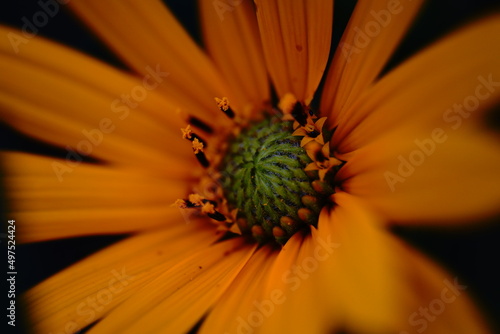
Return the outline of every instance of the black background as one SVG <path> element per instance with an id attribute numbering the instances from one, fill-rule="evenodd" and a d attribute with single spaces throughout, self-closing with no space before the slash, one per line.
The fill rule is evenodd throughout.
<path id="1" fill-rule="evenodd" d="M 488 224 L 483 224 L 474 229 L 466 229 L 396 228 L 393 232 L 430 256 L 450 271 L 452 276 L 457 276 L 460 283 L 467 285 L 467 289 L 494 327 L 496 332 L 500 332 L 500 287 L 500 274 L 496 271 L 499 265 L 500 245 L 500 219 L 494 219 Z M 420 49 L 444 36 L 449 32 L 467 23 L 500 9 L 499 1 L 446 0 L 440 1 L 435 0 L 428 3 L 388 65 L 385 71 L 389 70 Z M 16 266 L 18 270 L 17 283 L 18 295 L 35 284 L 91 253 L 126 236 L 75 238 L 17 246 Z M 117 58 L 77 20 L 63 8 L 61 12 L 51 19 L 47 25 L 40 29 L 39 34 L 88 53 L 121 69 L 127 70 L 121 61 Z M 36 141 L 13 130 L 0 121 L 0 149 L 26 151 L 62 157 L 65 151 Z M 25 16 L 29 18 L 40 9 L 36 1 L 4 1 L 0 8 L 0 23 L 20 28 L 22 24 L 21 18 Z M 195 1 L 180 1 L 165 1 L 196 40 L 201 44 L 200 34 Z M 336 1 L 335 12 L 334 44 L 339 39 L 353 6 L 354 1 Z M 9 216 L 4 190 L 0 188 L 3 200 L 1 202 L 2 222 L 16 218 Z M 497 131 L 500 112 L 496 109 L 485 122 Z M 18 314 L 16 331 L 20 333 L 28 332 Z M 2 236 L 2 252 L 6 252 L 4 246 L 5 240 Z M 6 322 L 2 311 L 2 325 Z M 1 297 L 3 310 L 5 305 Z M 5 226 L 0 233 L 5 233 Z"/>

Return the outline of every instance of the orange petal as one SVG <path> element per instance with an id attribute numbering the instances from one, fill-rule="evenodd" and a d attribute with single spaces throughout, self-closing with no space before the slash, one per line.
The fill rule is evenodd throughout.
<path id="1" fill-rule="evenodd" d="M 381 228 L 380 220 L 368 208 L 363 202 L 349 194 L 339 192 L 334 195 L 334 200 L 337 205 L 330 214 L 324 210 L 321 215 L 316 238 L 321 238 L 331 245 L 331 254 L 324 262 L 319 271 L 322 279 L 323 296 L 331 305 L 328 309 L 337 314 L 346 331 L 360 333 L 410 333 L 428 331 L 432 333 L 487 333 L 484 323 L 464 291 L 457 291 L 459 296 L 454 297 L 455 291 L 450 287 L 456 281 L 434 264 L 416 251 L 405 245 L 388 232 Z M 422 313 L 418 314 L 424 307 L 428 307 L 434 314 L 432 320 L 426 320 Z M 446 313 L 436 308 L 442 298 Z"/>
<path id="2" fill-rule="evenodd" d="M 254 252 L 255 247 L 244 244 L 242 238 L 236 238 L 219 243 L 196 253 L 175 265 L 145 286 L 130 298 L 114 310 L 105 318 L 88 332 L 93 334 L 100 333 L 185 333 L 200 320 L 203 316 L 215 303 L 226 290 Z"/>
<path id="3" fill-rule="evenodd" d="M 248 106 L 259 107 L 270 98 L 269 85 L 258 27 L 253 4 L 249 1 L 244 1 L 234 5 L 225 1 L 199 0 L 204 38 L 209 53 L 220 70 L 220 75 L 230 88 L 230 92 L 226 93 L 232 105 L 236 110 L 243 109 Z"/>
<path id="4" fill-rule="evenodd" d="M 373 82 L 395 49 L 416 15 L 424 1 L 418 0 L 402 2 L 382 0 L 361 0 L 358 1 L 330 65 L 321 100 L 320 108 L 324 115 L 330 116 L 329 121 L 336 126 L 340 119 L 356 100 Z"/>
<path id="5" fill-rule="evenodd" d="M 462 283 L 461 277 L 452 277 L 421 254 L 413 249 L 399 242 L 394 242 L 394 250 L 402 259 L 402 277 L 406 282 L 406 290 L 400 293 L 407 301 L 407 313 L 403 319 L 403 326 L 399 329 L 401 334 L 423 332 L 432 334 L 451 333 L 474 333 L 483 334 L 492 333 L 481 315 L 467 294 L 467 286 Z"/>
<path id="6" fill-rule="evenodd" d="M 320 269 L 324 264 L 323 260 L 317 257 L 317 250 L 320 246 L 317 239 L 310 235 L 304 236 L 297 232 L 287 243 L 279 254 L 269 276 L 268 283 L 265 289 L 265 295 L 274 297 L 274 312 L 268 315 L 259 329 L 258 333 L 327 333 L 336 319 L 336 310 L 325 308 L 325 286 L 321 284 Z"/>
<path id="7" fill-rule="evenodd" d="M 470 122 L 481 117 L 484 111 L 500 101 L 500 33 L 500 16 L 497 15 L 481 21 L 458 32 L 439 42 L 401 65 L 378 82 L 353 104 L 346 113 L 332 139 L 340 152 L 349 152 L 366 144 L 395 127 L 407 123 L 419 123 L 432 127 L 459 127 L 462 121 Z"/>
<path id="8" fill-rule="evenodd" d="M 237 333 L 239 328 L 247 328 L 258 330 L 260 326 L 261 319 L 265 322 L 265 317 L 274 313 L 275 306 L 275 301 L 281 301 L 281 299 L 276 299 L 275 295 L 269 296 L 265 296 L 263 287 L 269 277 L 269 270 L 276 257 L 277 253 L 269 247 L 263 247 L 255 253 L 219 301 L 203 323 L 199 333 Z"/>
<path id="9" fill-rule="evenodd" d="M 147 74 L 147 67 L 158 67 L 163 71 L 169 73 L 160 87 L 162 94 L 177 102 L 177 107 L 199 116 L 219 113 L 213 102 L 213 96 L 225 96 L 225 84 L 211 61 L 194 42 L 169 10 L 161 1 L 135 2 L 125 2 L 117 0 L 103 2 L 99 1 L 71 2 L 70 6 L 80 18 L 84 20 L 106 43 L 122 59 L 141 75 Z"/>
<path id="10" fill-rule="evenodd" d="M 257 14 L 267 67 L 279 98 L 283 97 L 286 93 L 292 93 L 300 101 L 310 102 L 324 72 L 330 49 L 333 14 L 333 2 L 321 0 L 307 1 L 303 0 L 293 1 L 280 0 L 266 1 L 260 1 L 256 0 Z"/>
<path id="11" fill-rule="evenodd" d="M 133 295 L 145 285 L 188 256 L 200 250 L 204 249 L 218 237 L 205 221 L 184 225 L 181 220 L 167 229 L 163 229 L 131 237 L 107 248 L 81 261 L 53 276 L 27 291 L 23 297 L 26 304 L 34 332 L 39 333 L 51 333 L 73 332 L 85 327 L 98 320 L 121 303 Z"/>
<path id="12" fill-rule="evenodd" d="M 363 198 L 370 205 L 390 220 L 406 224 L 419 222 L 438 223 L 456 223 L 479 220 L 499 212 L 500 189 L 498 185 L 500 181 L 500 140 L 485 129 L 464 125 L 455 131 L 449 127 L 428 128 L 415 125 L 410 125 L 395 130 L 357 151 L 337 175 L 345 191 Z"/>
<path id="13" fill-rule="evenodd" d="M 19 232 L 18 241 L 29 242 L 66 237 L 95 234 L 124 233 L 169 224 L 170 219 L 183 220 L 183 213 L 189 219 L 188 213 L 170 206 L 176 199 L 186 195 L 186 183 L 175 174 L 167 178 L 151 176 L 138 171 L 108 166 L 85 164 L 75 165 L 71 172 L 60 179 L 52 164 L 66 164 L 63 160 L 20 153 L 3 153 L 1 157 L 6 171 L 5 182 L 11 205 L 11 215 L 19 221 Z"/>
<path id="14" fill-rule="evenodd" d="M 148 80 L 139 80 L 80 54 L 40 38 L 32 38 L 28 47 L 17 55 L 6 38 L 0 41 L 0 70 L 3 74 L 0 78 L 0 115 L 5 122 L 25 133 L 42 140 L 65 148 L 70 155 L 73 150 L 77 158 L 92 156 L 103 160 L 143 166 L 147 164 L 159 172 L 172 162 L 172 158 L 181 159 L 191 156 L 190 150 L 183 147 L 179 129 L 182 124 L 179 118 L 173 115 L 174 110 L 171 105 L 152 88 L 155 83 L 150 76 Z M 0 34 L 21 33 L 16 30 L 8 28 L 0 28 Z"/>
<path id="15" fill-rule="evenodd" d="M 399 296 L 403 283 L 399 278 L 396 268 L 398 254 L 386 243 L 390 236 L 381 228 L 382 223 L 378 217 L 369 211 L 365 204 L 347 193 L 339 192 L 334 195 L 333 199 L 336 205 L 330 214 L 327 209 L 322 211 L 319 221 L 317 234 L 312 236 L 317 239 L 322 247 L 318 251 L 318 256 L 322 261 L 320 268 L 321 287 L 327 304 L 325 308 L 330 309 L 332 313 L 336 312 L 340 322 L 346 324 L 346 328 L 350 331 L 362 333 L 389 333 L 397 330 L 397 320 L 405 315 L 402 311 Z"/>

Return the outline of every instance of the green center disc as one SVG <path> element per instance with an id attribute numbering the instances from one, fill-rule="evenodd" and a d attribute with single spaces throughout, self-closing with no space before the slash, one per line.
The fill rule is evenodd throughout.
<path id="1" fill-rule="evenodd" d="M 304 149 L 300 147 L 301 137 L 293 136 L 292 122 L 284 122 L 278 119 L 267 119 L 242 131 L 239 136 L 232 141 L 220 168 L 221 176 L 220 182 L 224 190 L 225 196 L 231 209 L 239 208 L 238 215 L 239 219 L 238 224 L 243 232 L 252 233 L 255 239 L 260 242 L 275 240 L 282 245 L 296 232 L 309 224 L 316 225 L 322 201 L 321 197 L 311 186 L 312 178 L 303 170 L 311 161 Z"/>

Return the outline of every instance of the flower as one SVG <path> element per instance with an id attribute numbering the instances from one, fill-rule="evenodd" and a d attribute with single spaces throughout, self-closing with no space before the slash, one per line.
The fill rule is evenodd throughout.
<path id="1" fill-rule="evenodd" d="M 333 6 L 331 1 L 256 1 L 257 12 L 251 2 L 200 1 L 207 53 L 200 50 L 161 3 L 71 2 L 70 6 L 123 60 L 136 74 L 128 74 L 38 37 L 27 40 L 20 31 L 2 26 L 1 57 L 2 117 L 6 123 L 40 140 L 65 148 L 66 160 L 15 152 L 3 152 L 19 241 L 30 242 L 87 235 L 133 233 L 130 237 L 87 258 L 30 289 L 25 298 L 36 332 L 74 332 L 98 320 L 91 333 L 186 332 L 202 320 L 199 332 L 277 332 L 318 333 L 344 330 L 365 333 L 398 333 L 406 331 L 482 333 L 488 331 L 463 291 L 464 287 L 423 256 L 387 232 L 388 226 L 435 222 L 445 224 L 497 213 L 499 148 L 494 136 L 484 130 L 477 120 L 499 100 L 499 19 L 497 15 L 483 20 L 430 47 L 381 78 L 376 78 L 420 6 L 420 2 L 359 1 L 329 67 L 319 102 L 319 115 L 328 118 L 323 130 L 305 114 L 301 135 L 307 139 L 311 132 L 333 132 L 326 148 L 314 139 L 302 145 L 317 144 L 329 165 L 340 166 L 330 183 L 318 183 L 318 193 L 334 185 L 336 189 L 322 209 L 317 223 L 297 230 L 281 249 L 267 243 L 260 245 L 231 233 L 239 214 L 218 212 L 215 204 L 200 194 L 208 191 L 220 197 L 220 189 L 207 179 L 206 170 L 213 164 L 207 150 L 224 146 L 224 138 L 241 136 L 250 119 L 264 117 L 261 112 L 279 105 L 282 112 L 309 108 L 326 67 L 330 48 Z M 171 205 L 199 208 L 200 214 L 189 215 Z M 268 75 L 281 103 L 272 101 Z M 197 133 L 198 129 L 206 134 L 207 146 Z M 83 162 L 89 155 L 101 163 Z M 283 219 L 283 225 L 294 225 L 294 219 Z M 261 234 L 264 228 L 257 223 L 254 233 Z M 327 170 L 320 179 L 329 179 Z"/>

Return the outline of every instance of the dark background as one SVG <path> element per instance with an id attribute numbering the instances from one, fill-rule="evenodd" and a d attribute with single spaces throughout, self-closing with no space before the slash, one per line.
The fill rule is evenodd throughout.
<path id="1" fill-rule="evenodd" d="M 500 287 L 500 274 L 496 271 L 499 265 L 500 245 L 500 216 L 490 222 L 475 229 L 447 230 L 424 228 L 396 228 L 393 232 L 427 254 L 450 271 L 452 276 L 457 276 L 460 283 L 468 286 L 467 292 L 471 294 L 483 312 L 494 326 L 496 332 L 500 333 Z M 500 1 L 484 0 L 435 0 L 428 3 L 388 65 L 385 71 L 390 69 L 422 48 L 442 37 L 454 29 L 492 12 L 499 12 Z M 126 236 L 111 236 L 107 237 L 86 237 L 16 246 L 17 286 L 17 295 L 58 271 L 93 252 Z M 88 53 L 118 68 L 126 69 L 122 62 L 118 59 L 74 17 L 61 6 L 62 11 L 49 21 L 47 25 L 39 30 L 39 34 Z M 36 141 L 15 131 L 0 121 L 0 149 L 27 151 L 54 156 L 64 156 L 65 151 Z M 40 8 L 36 1 L 5 1 L 0 8 L 0 23 L 20 28 L 22 24 L 21 17 L 31 18 Z M 200 34 L 195 1 L 165 1 L 178 17 L 194 38 L 201 44 Z M 338 41 L 352 9 L 354 1 L 336 1 L 335 13 L 334 44 Z M 7 219 L 16 219 L 8 215 L 8 203 L 5 199 L 5 191 L 0 183 L 2 223 L 6 223 Z M 499 110 L 494 110 L 485 122 L 490 126 L 499 130 Z M 20 333 L 28 332 L 22 322 L 18 311 L 16 331 Z M 6 255 L 5 246 L 6 234 L 0 234 L 2 253 Z M 2 326 L 6 322 L 2 311 Z M 0 233 L 8 231 L 5 225 Z M 1 309 L 7 306 L 2 300 Z"/>

